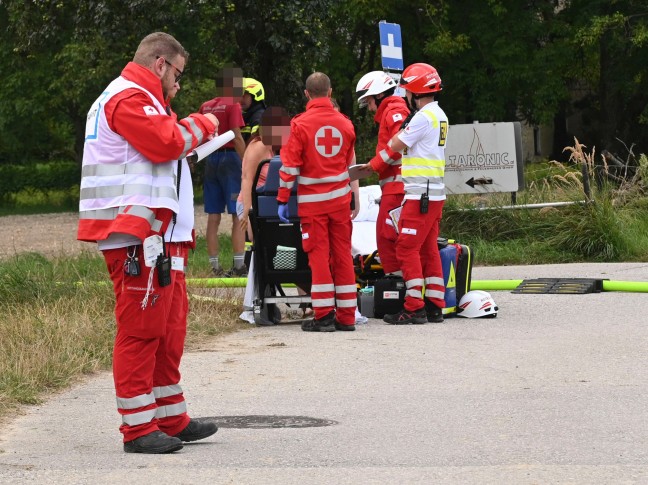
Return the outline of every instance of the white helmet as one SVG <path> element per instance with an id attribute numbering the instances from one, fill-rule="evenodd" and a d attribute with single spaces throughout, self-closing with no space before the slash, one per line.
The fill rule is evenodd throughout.
<path id="1" fill-rule="evenodd" d="M 497 315 L 498 307 L 489 293 L 481 290 L 473 290 L 465 294 L 460 300 L 457 315 L 462 317 L 473 318 L 486 317 L 495 318 Z"/>
<path id="2" fill-rule="evenodd" d="M 396 83 L 392 77 L 382 71 L 372 71 L 362 76 L 358 83 L 356 89 L 356 93 L 360 95 L 358 101 L 361 108 L 367 105 L 366 97 L 376 95 L 397 87 Z"/>

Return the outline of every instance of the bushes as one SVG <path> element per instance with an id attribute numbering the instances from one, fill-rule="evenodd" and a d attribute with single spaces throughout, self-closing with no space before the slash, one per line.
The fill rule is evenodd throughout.
<path id="1" fill-rule="evenodd" d="M 26 165 L 0 164 L 0 198 L 4 200 L 7 195 L 11 193 L 15 193 L 30 189 L 35 190 L 46 191 L 54 189 L 68 189 L 73 186 L 79 184 L 80 176 L 80 168 L 77 163 L 68 161 L 55 161 L 57 162 L 39 163 Z"/>
<path id="2" fill-rule="evenodd" d="M 0 205 L 6 208 L 23 209 L 27 208 L 35 210 L 48 211 L 64 209 L 72 209 L 78 205 L 80 173 L 80 168 L 77 163 L 68 161 L 55 161 L 53 162 L 22 165 L 10 164 L 0 164 Z"/>

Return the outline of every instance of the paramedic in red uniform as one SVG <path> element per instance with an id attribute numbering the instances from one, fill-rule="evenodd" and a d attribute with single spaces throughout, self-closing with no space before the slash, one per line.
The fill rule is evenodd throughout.
<path id="1" fill-rule="evenodd" d="M 393 160 L 401 158 L 401 171 L 405 192 L 404 200 L 398 225 L 399 233 L 395 248 L 406 286 L 404 309 L 398 313 L 384 316 L 384 321 L 391 324 L 418 324 L 443 321 L 442 310 L 445 306 L 444 297 L 445 292 L 441 261 L 437 243 L 438 232 L 445 198 L 444 172 L 445 168 L 445 148 L 448 130 L 448 118 L 435 99 L 435 94 L 442 89 L 441 78 L 434 67 L 423 63 L 409 65 L 404 71 L 400 83 L 405 90 L 409 105 L 416 109 L 416 113 L 404 129 L 392 138 L 386 149 L 386 155 Z M 425 302 L 423 296 L 423 287 L 425 287 Z"/>
<path id="2" fill-rule="evenodd" d="M 358 82 L 356 91 L 359 96 L 358 101 L 361 107 L 366 106 L 369 111 L 375 112 L 374 121 L 379 124 L 378 141 L 376 148 L 376 155 L 369 162 L 371 169 L 379 174 L 379 183 L 382 193 L 376 225 L 376 240 L 378 252 L 384 273 L 402 276 L 396 254 L 395 246 L 397 235 L 392 225 L 388 212 L 400 206 L 404 195 L 404 190 L 401 174 L 400 160 L 393 160 L 388 157 L 385 150 L 389 141 L 398 133 L 403 122 L 408 116 L 410 112 L 405 101 L 402 97 L 394 95 L 397 85 L 393 78 L 382 71 L 373 71 L 364 75 Z"/>
<path id="3" fill-rule="evenodd" d="M 186 333 L 188 302 L 184 272 L 189 248 L 193 247 L 193 197 L 189 167 L 184 156 L 216 132 L 219 123 L 214 115 L 192 114 L 181 120 L 165 108 L 165 101 L 178 90 L 188 54 L 174 37 L 158 31 L 142 39 L 133 59 L 94 103 L 88 114 L 82 169 L 78 239 L 97 243 L 104 256 L 116 297 L 115 311 L 117 327 L 113 356 L 113 369 L 118 411 L 122 417 L 121 431 L 126 453 L 167 453 L 182 449 L 183 442 L 199 440 L 217 432 L 214 423 L 203 423 L 189 418 L 180 381 L 179 367 Z M 143 243 L 156 247 L 150 236 L 163 236 L 165 253 L 170 258 L 170 271 L 154 264 L 150 269 L 145 262 Z M 169 281 L 157 278 L 166 273 Z"/>
<path id="4" fill-rule="evenodd" d="M 316 72 L 307 77 L 305 94 L 308 100 L 305 112 L 292 118 L 290 136 L 281 151 L 280 187 L 277 195 L 279 219 L 285 223 L 289 223 L 288 201 L 292 187 L 297 183 L 297 205 L 301 224 L 303 249 L 308 254 L 312 277 L 311 297 L 315 318 L 302 323 L 302 330 L 314 332 L 331 332 L 336 330 L 355 330 L 356 286 L 351 251 L 351 189 L 349 182 L 348 168 L 354 157 L 355 132 L 352 123 L 347 117 L 335 110 L 331 102 L 332 89 L 329 77 L 322 72 Z"/>

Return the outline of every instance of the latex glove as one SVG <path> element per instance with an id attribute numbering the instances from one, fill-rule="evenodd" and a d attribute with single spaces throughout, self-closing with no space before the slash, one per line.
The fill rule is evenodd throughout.
<path id="1" fill-rule="evenodd" d="M 284 223 L 290 223 L 289 219 L 290 215 L 289 210 L 289 205 L 287 204 L 279 204 L 278 207 L 278 216 L 280 220 Z"/>

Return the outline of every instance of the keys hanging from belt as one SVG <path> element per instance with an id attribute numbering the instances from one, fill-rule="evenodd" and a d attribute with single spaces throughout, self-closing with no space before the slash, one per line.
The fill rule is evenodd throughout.
<path id="1" fill-rule="evenodd" d="M 131 276 L 139 276 L 141 273 L 141 269 L 138 256 L 137 258 L 137 246 L 129 246 L 127 249 L 127 257 L 124 263 L 124 274 Z"/>

